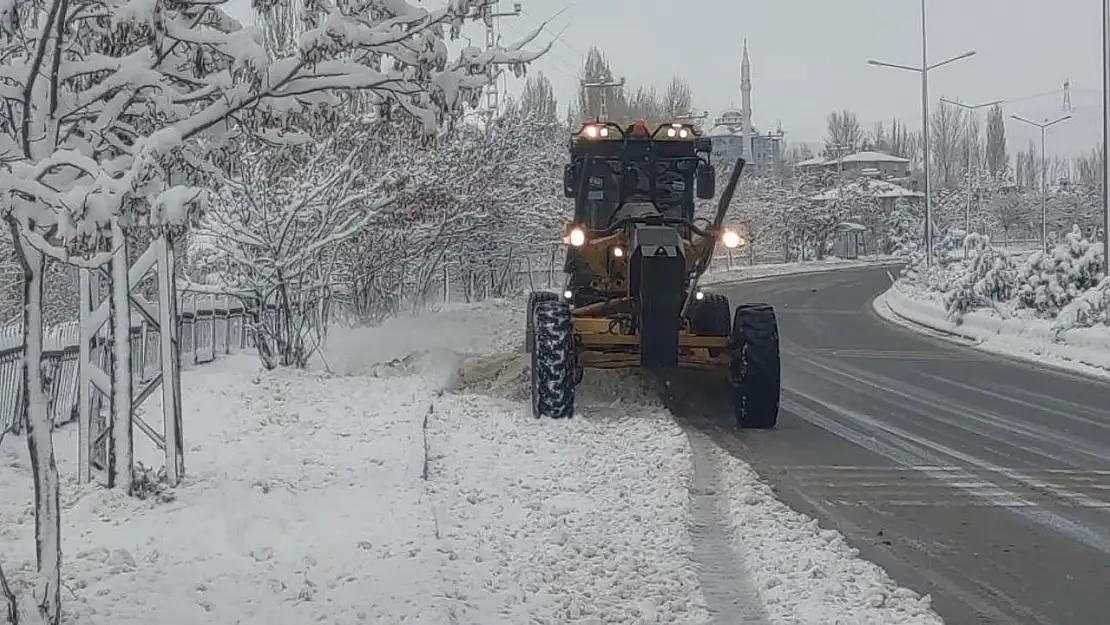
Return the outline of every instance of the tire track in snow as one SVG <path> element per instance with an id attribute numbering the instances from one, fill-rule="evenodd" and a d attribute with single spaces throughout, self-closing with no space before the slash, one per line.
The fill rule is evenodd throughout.
<path id="1" fill-rule="evenodd" d="M 714 443 L 703 433 L 686 423 L 680 422 L 690 444 L 693 469 L 690 491 L 691 525 L 689 529 L 693 551 L 692 555 L 700 584 L 708 608 L 716 623 L 723 625 L 765 625 L 769 623 L 762 601 L 746 569 L 738 558 L 738 547 L 732 539 L 733 527 L 724 512 L 727 502 L 722 500 L 723 485 L 719 465 L 711 453 Z"/>

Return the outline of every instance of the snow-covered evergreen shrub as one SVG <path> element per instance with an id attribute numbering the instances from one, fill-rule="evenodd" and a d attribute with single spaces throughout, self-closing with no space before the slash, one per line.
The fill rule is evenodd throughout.
<path id="1" fill-rule="evenodd" d="M 911 256 L 919 249 L 924 226 L 924 219 L 920 205 L 904 199 L 897 199 L 887 221 L 880 230 L 884 234 L 882 246 L 884 252 L 898 256 Z"/>
<path id="2" fill-rule="evenodd" d="M 924 287 L 930 291 L 945 293 L 951 288 L 952 283 L 964 274 L 962 245 L 964 237 L 963 231 L 954 229 L 944 232 L 934 244 L 934 262 L 931 267 L 926 265 L 926 256 L 923 249 L 914 249 L 909 255 L 906 266 L 900 274 L 908 282 Z"/>
<path id="3" fill-rule="evenodd" d="M 1047 253 L 1037 251 L 1032 254 L 1020 269 L 1020 290 L 1018 300 L 1021 307 L 1033 310 L 1040 316 L 1052 317 L 1087 290 L 1097 286 L 1105 266 L 1100 245 L 1087 239 L 1078 226 L 1074 226 L 1064 240 Z"/>
<path id="4" fill-rule="evenodd" d="M 1089 327 L 1097 325 L 1110 325 L 1110 278 L 1104 278 L 1098 285 L 1085 291 L 1060 310 L 1051 328 L 1058 338 L 1060 333 L 1079 327 Z"/>
<path id="5" fill-rule="evenodd" d="M 995 308 L 997 303 L 1008 301 L 1014 297 L 1018 284 L 1018 268 L 1010 255 L 992 247 L 989 237 L 976 234 L 967 235 L 965 242 L 968 247 L 969 259 L 958 264 L 958 275 L 950 281 L 944 295 L 944 304 L 949 317 L 959 319 L 968 312 L 983 307 Z"/>

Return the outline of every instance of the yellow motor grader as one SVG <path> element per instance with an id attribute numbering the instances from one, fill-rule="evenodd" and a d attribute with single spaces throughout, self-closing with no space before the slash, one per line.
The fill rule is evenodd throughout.
<path id="1" fill-rule="evenodd" d="M 652 131 L 641 121 L 626 127 L 601 121 L 584 124 L 570 139 L 571 162 L 564 169 L 564 196 L 574 199 L 574 215 L 565 228 L 565 285 L 561 292 L 537 291 L 530 294 L 526 322 L 526 350 L 531 353 L 532 410 L 535 417 L 566 418 L 573 416 L 575 386 L 581 381 L 585 369 L 641 368 L 663 374 L 682 368 L 726 372 L 738 427 L 767 429 L 776 425 L 780 394 L 780 359 L 776 311 L 766 303 L 746 303 L 733 308 L 725 295 L 700 291 L 697 284 L 711 263 L 718 244 L 734 249 L 747 244 L 742 234 L 722 224 L 745 164 L 742 158 L 735 165 L 712 218 L 695 217 L 695 198 L 709 200 L 716 195 L 716 171 L 710 159 L 712 144 L 687 123 L 667 123 Z"/>

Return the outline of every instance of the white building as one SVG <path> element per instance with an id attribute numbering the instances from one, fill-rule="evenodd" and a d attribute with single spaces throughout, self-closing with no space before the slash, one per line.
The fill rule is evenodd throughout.
<path id="1" fill-rule="evenodd" d="M 811 172 L 820 170 L 831 171 L 839 171 L 847 177 L 857 177 L 862 176 L 889 179 L 904 179 L 910 176 L 910 160 L 908 159 L 876 151 L 865 151 L 847 155 L 839 159 L 818 157 L 806 160 L 795 164 L 795 168 L 802 172 Z"/>

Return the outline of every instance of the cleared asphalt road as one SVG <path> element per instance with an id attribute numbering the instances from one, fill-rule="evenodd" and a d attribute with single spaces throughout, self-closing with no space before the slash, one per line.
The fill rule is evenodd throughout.
<path id="1" fill-rule="evenodd" d="M 675 407 L 676 414 L 712 436 L 719 445 L 754 465 L 788 503 L 842 532 L 868 558 L 885 567 L 900 583 L 933 596 L 934 606 L 948 623 L 1041 623 L 1091 625 L 1110 623 L 1110 384 L 999 358 L 892 325 L 873 314 L 869 301 L 890 284 L 885 269 L 863 269 L 779 278 L 747 284 L 716 286 L 734 302 L 767 301 L 778 309 L 783 355 L 783 402 L 777 430 L 735 432 L 721 396 L 701 393 Z"/>

